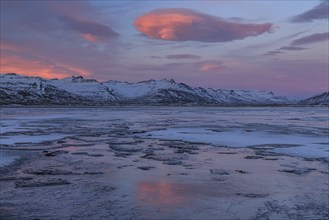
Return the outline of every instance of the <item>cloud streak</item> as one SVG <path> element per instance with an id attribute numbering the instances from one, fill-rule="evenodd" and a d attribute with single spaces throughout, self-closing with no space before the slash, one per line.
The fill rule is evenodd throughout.
<path id="1" fill-rule="evenodd" d="M 199 59 L 202 57 L 200 56 L 199 56 L 191 54 L 177 54 L 173 55 L 169 55 L 165 57 L 168 59 L 178 59 L 176 60 L 185 59 Z"/>
<path id="2" fill-rule="evenodd" d="M 187 9 L 158 9 L 145 14 L 136 19 L 134 23 L 135 28 L 146 36 L 150 38 L 171 41 L 188 41 L 211 42 L 226 42 L 243 39 L 247 37 L 256 36 L 260 35 L 264 33 L 269 33 L 273 31 L 273 24 L 267 23 L 262 24 L 242 23 L 234 21 L 225 20 L 219 17 L 211 16 Z"/>
<path id="3" fill-rule="evenodd" d="M 295 46 L 283 46 L 285 47 L 281 47 L 280 50 L 293 51 L 298 51 L 307 49 L 307 48 Z"/>
<path id="4" fill-rule="evenodd" d="M 296 23 L 307 22 L 311 22 L 315 20 L 326 19 L 328 19 L 329 17 L 328 6 L 329 8 L 329 1 L 327 0 L 325 0 L 320 3 L 320 4 L 309 10 L 301 14 L 294 16 L 291 20 L 291 21 Z"/>
<path id="5" fill-rule="evenodd" d="M 274 51 L 269 51 L 264 54 L 264 56 L 275 56 L 276 55 L 286 53 L 280 50 L 272 50 Z"/>
<path id="6" fill-rule="evenodd" d="M 309 35 L 295 40 L 290 44 L 295 45 L 302 45 L 314 43 L 325 41 L 328 41 L 329 32 L 324 32 L 326 33 L 320 33 Z"/>
<path id="7" fill-rule="evenodd" d="M 291 42 L 290 45 L 286 46 L 284 46 L 276 50 L 266 52 L 264 55 L 267 56 L 273 56 L 285 53 L 285 51 L 300 51 L 305 50 L 310 48 L 300 47 L 302 45 L 306 45 L 314 43 L 325 42 L 323 41 L 328 41 L 329 36 L 329 32 L 324 32 L 326 33 L 319 33 L 306 36 L 299 38 Z"/>

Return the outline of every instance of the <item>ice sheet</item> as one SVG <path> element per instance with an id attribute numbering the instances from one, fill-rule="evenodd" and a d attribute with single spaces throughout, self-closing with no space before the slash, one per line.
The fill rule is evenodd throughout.
<path id="1" fill-rule="evenodd" d="M 329 145 L 314 144 L 303 146 L 284 148 L 277 148 L 271 151 L 277 153 L 282 154 L 299 157 L 312 158 L 329 158 Z"/>
<path id="2" fill-rule="evenodd" d="M 85 140 L 88 142 L 88 135 L 97 141 L 97 137 L 113 137 L 116 132 L 134 134 L 145 133 L 141 137 L 146 138 L 151 137 L 171 140 L 175 139 L 198 142 L 202 142 L 217 145 L 233 147 L 244 147 L 252 145 L 271 144 L 297 144 L 302 146 L 286 149 L 277 149 L 284 153 L 301 156 L 327 156 L 328 145 L 318 145 L 313 143 L 328 143 L 328 108 L 286 107 L 279 108 L 263 107 L 246 107 L 242 108 L 216 107 L 134 107 L 60 108 L 1 108 L 1 144 L 12 145 L 21 142 L 39 143 L 45 141 L 51 141 L 64 138 L 69 134 L 77 136 L 82 135 L 86 136 Z"/>
<path id="3" fill-rule="evenodd" d="M 302 145 L 299 147 L 292 147 L 279 149 L 275 149 L 275 152 L 294 156 L 311 157 L 328 157 L 328 144 L 315 144 L 318 143 L 328 143 L 328 137 L 310 136 L 304 136 L 293 134 L 285 135 L 287 134 L 277 134 L 261 132 L 246 132 L 239 129 L 227 132 L 218 132 L 202 128 L 172 128 L 170 129 L 148 132 L 145 135 L 152 138 L 156 138 L 168 140 L 181 140 L 185 141 L 206 143 L 219 146 L 234 147 L 246 147 L 250 146 L 271 144 L 284 145 Z"/>

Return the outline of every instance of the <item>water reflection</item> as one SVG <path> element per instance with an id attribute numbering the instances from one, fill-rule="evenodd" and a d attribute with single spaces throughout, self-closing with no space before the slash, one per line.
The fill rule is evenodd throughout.
<path id="1" fill-rule="evenodd" d="M 183 194 L 185 186 L 184 184 L 176 184 L 164 181 L 163 181 L 153 183 L 151 182 L 141 182 L 137 185 L 136 194 L 136 202 L 141 205 L 158 206 L 168 206 L 172 205 L 176 207 L 179 206 L 184 205 L 187 201 Z"/>

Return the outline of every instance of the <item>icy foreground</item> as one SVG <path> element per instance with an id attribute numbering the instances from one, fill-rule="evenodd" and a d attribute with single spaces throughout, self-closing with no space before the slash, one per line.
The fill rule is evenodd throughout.
<path id="1" fill-rule="evenodd" d="M 4 74 L 0 76 L 0 104 L 47 105 L 51 104 L 62 105 L 125 105 L 129 104 L 142 105 L 180 105 L 184 104 L 195 105 L 232 105 L 236 106 L 251 105 L 255 106 L 295 104 L 298 101 L 284 97 L 275 95 L 271 92 L 267 91 L 235 90 L 231 90 L 194 87 L 181 83 L 177 83 L 173 80 L 150 80 L 137 83 L 132 83 L 115 81 L 99 82 L 93 79 L 86 79 L 82 77 L 71 77 L 63 79 L 53 79 L 49 80 L 38 77 L 30 77 L 14 74 Z"/>
<path id="2" fill-rule="evenodd" d="M 327 219 L 329 207 L 328 201 L 329 173 L 328 107 L 268 108 L 168 107 L 113 107 L 106 108 L 1 108 L 1 118 L 0 219 L 296 219 Z"/>

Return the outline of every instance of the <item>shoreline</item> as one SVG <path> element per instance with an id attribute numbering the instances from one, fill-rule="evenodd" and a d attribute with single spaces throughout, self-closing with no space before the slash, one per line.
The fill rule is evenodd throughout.
<path id="1" fill-rule="evenodd" d="M 137 105 L 131 104 L 125 104 L 119 105 L 121 104 L 113 105 L 65 105 L 67 104 L 59 105 L 31 105 L 9 104 L 5 105 L 1 104 L 0 108 L 96 108 L 109 108 L 114 107 L 112 108 L 119 107 L 151 107 L 149 108 L 156 107 L 178 107 L 185 108 L 189 107 L 202 108 L 268 108 L 287 108 L 291 107 L 298 108 L 328 108 L 329 106 L 329 105 L 303 105 L 291 104 L 285 105 L 286 104 L 279 105 L 281 104 L 275 105 L 195 105 L 191 104 L 190 106 L 189 104 L 183 105 L 185 104 L 177 105 L 164 104 L 154 105 L 148 104 L 144 105 L 136 104 Z"/>

